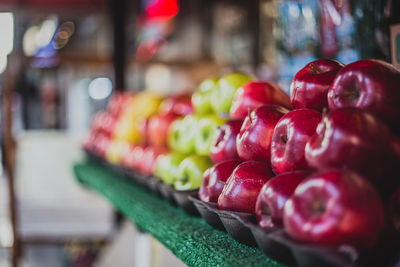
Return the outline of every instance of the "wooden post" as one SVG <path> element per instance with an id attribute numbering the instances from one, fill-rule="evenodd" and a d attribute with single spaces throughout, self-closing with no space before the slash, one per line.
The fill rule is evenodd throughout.
<path id="1" fill-rule="evenodd" d="M 11 254 L 12 266 L 17 267 L 18 265 L 20 253 L 20 240 L 18 232 L 17 207 L 16 208 L 15 181 L 15 160 L 16 144 L 13 136 L 12 123 L 13 116 L 12 112 L 13 98 L 14 75 L 12 70 L 9 67 L 4 74 L 3 85 L 4 85 L 3 90 L 4 93 L 3 98 L 3 123 L 4 121 L 3 130 L 3 141 L 5 169 L 5 173 L 8 180 L 9 209 L 12 228 L 12 232 L 13 240 Z"/>
<path id="2" fill-rule="evenodd" d="M 116 90 L 125 90 L 126 85 L 125 82 L 126 60 L 126 21 L 128 4 L 126 0 L 111 0 L 110 2 L 112 19 L 113 27 L 113 57 L 114 75 L 114 79 Z"/>

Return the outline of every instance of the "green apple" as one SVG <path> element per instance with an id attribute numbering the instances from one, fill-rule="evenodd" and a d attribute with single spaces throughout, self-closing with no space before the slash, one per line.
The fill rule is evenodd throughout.
<path id="1" fill-rule="evenodd" d="M 181 162 L 185 159 L 186 155 L 176 152 L 171 152 L 173 153 L 164 154 L 157 157 L 155 165 L 155 175 L 161 179 L 164 183 L 169 184 L 173 184 L 178 176 L 178 168 Z"/>
<path id="2" fill-rule="evenodd" d="M 200 116 L 191 114 L 186 116 L 181 119 L 174 121 L 171 125 L 169 131 L 168 142 L 171 148 L 176 151 L 186 154 L 190 154 L 194 153 L 195 149 L 195 140 L 197 129 L 197 124 Z"/>
<path id="3" fill-rule="evenodd" d="M 178 119 L 171 123 L 171 124 L 168 131 L 168 137 L 167 139 L 168 145 L 170 149 L 175 151 L 179 151 L 179 143 L 178 143 L 180 136 L 180 130 L 183 118 L 180 119 Z"/>
<path id="4" fill-rule="evenodd" d="M 183 160 L 180 164 L 178 170 L 178 177 L 174 184 L 175 189 L 181 191 L 186 190 L 197 189 L 201 186 L 203 178 L 203 174 L 208 168 L 212 166 L 210 158 L 206 156 L 195 155 L 191 155 Z"/>
<path id="5" fill-rule="evenodd" d="M 197 90 L 192 96 L 192 104 L 196 113 L 199 114 L 208 114 L 213 112 L 211 104 L 211 96 L 212 92 L 216 87 L 218 80 L 217 78 L 209 78 L 205 80 L 199 85 L 199 86 Z"/>
<path id="6" fill-rule="evenodd" d="M 195 145 L 196 153 L 199 155 L 209 156 L 211 147 L 216 137 L 218 127 L 226 122 L 221 118 L 216 115 L 209 115 L 200 119 L 198 123 L 198 129 L 196 134 Z"/>
<path id="7" fill-rule="evenodd" d="M 247 74 L 241 73 L 232 73 L 224 76 L 219 79 L 217 86 L 212 92 L 211 99 L 211 103 L 213 111 L 217 114 L 221 115 L 221 116 L 229 114 L 230 107 L 231 107 L 234 95 L 238 88 L 239 88 L 244 84 L 252 80 L 253 78 Z"/>

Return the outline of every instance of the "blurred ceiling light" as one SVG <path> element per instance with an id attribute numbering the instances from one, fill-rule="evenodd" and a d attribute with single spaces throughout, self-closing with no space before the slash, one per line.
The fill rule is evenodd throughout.
<path id="1" fill-rule="evenodd" d="M 111 94 L 112 90 L 112 83 L 110 79 L 105 77 L 98 77 L 100 78 L 96 78 L 91 81 L 88 87 L 88 92 L 90 97 L 95 100 L 99 100 L 106 99 Z"/>
<path id="2" fill-rule="evenodd" d="M 67 35 L 68 39 L 75 31 L 75 27 L 74 23 L 70 21 L 67 21 L 63 23 L 60 26 L 60 30 L 58 31 L 63 32 Z"/>
<path id="3" fill-rule="evenodd" d="M 71 36 L 74 32 L 75 31 L 75 27 L 73 22 L 68 21 L 61 24 L 57 33 L 54 38 L 53 47 L 56 49 L 60 49 L 64 47 L 68 42 Z"/>
<path id="4" fill-rule="evenodd" d="M 36 36 L 36 43 L 38 47 L 43 47 L 50 43 L 51 39 L 52 40 L 56 30 L 58 21 L 56 17 L 55 16 L 51 16 L 50 18 L 45 20 L 42 24 L 39 31 Z"/>
<path id="5" fill-rule="evenodd" d="M 26 56 L 34 56 L 40 49 L 45 47 L 49 45 L 53 39 L 55 35 L 57 28 L 58 20 L 56 16 L 51 16 L 42 22 L 40 26 L 34 25 L 28 28 L 24 34 L 23 39 L 23 51 Z M 69 32 L 73 32 L 75 27 L 67 26 L 71 28 L 67 34 L 70 36 Z"/>
<path id="6" fill-rule="evenodd" d="M 26 31 L 23 37 L 23 51 L 26 56 L 33 56 L 36 52 L 38 49 L 36 42 L 36 37 L 40 29 L 40 27 L 38 26 L 30 26 Z"/>
<path id="7" fill-rule="evenodd" d="M 0 37 L 1 35 L 0 44 L 0 55 L 6 55 L 10 54 L 13 49 L 14 33 L 14 17 L 13 13 L 7 12 L 0 12 Z"/>
<path id="8" fill-rule="evenodd" d="M 171 82 L 171 73 L 170 69 L 166 66 L 162 64 L 154 64 L 148 68 L 145 74 L 145 80 L 146 88 L 152 92 L 164 94 L 165 92 L 169 90 Z"/>

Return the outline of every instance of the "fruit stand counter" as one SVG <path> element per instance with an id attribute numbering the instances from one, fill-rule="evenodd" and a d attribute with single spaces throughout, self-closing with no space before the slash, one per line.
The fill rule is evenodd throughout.
<path id="1" fill-rule="evenodd" d="M 263 255 L 259 248 L 252 248 L 238 243 L 225 233 L 214 229 L 200 218 L 190 216 L 159 197 L 99 164 L 92 161 L 85 161 L 74 166 L 75 176 L 80 183 L 100 193 L 109 200 L 112 204 L 129 218 L 142 230 L 152 235 L 188 266 L 283 266 Z"/>

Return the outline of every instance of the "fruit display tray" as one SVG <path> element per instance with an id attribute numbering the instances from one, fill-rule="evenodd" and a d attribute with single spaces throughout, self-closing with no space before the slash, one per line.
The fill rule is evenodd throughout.
<path id="1" fill-rule="evenodd" d="M 192 201 L 189 200 L 188 196 L 197 197 L 198 189 L 192 190 L 179 191 L 168 185 L 164 183 L 156 177 L 150 175 L 146 175 L 139 172 L 135 170 L 118 165 L 112 164 L 106 161 L 102 158 L 86 150 L 85 152 L 88 158 L 101 164 L 112 170 L 116 173 L 123 176 L 141 186 L 146 188 L 155 194 L 159 195 L 171 203 L 171 204 L 176 205 L 182 209 L 189 214 L 195 216 L 200 216 L 197 210 Z"/>
<path id="2" fill-rule="evenodd" d="M 297 242 L 288 237 L 282 228 L 278 227 L 264 228 L 259 227 L 253 214 L 247 213 L 218 210 L 216 203 L 207 203 L 202 201 L 195 197 L 189 197 L 196 207 L 201 215 L 207 223 L 216 229 L 225 231 L 238 242 L 251 246 L 256 246 L 267 256 L 283 264 L 294 266 L 314 267 L 325 266 L 335 266 L 339 267 L 346 266 L 399 266 L 400 262 L 400 249 L 398 246 L 394 247 L 380 247 L 373 251 L 361 253 L 359 253 L 353 248 L 347 246 L 343 246 L 336 248 L 318 245 L 313 245 Z"/>
<path id="3" fill-rule="evenodd" d="M 74 168 L 75 176 L 80 183 L 104 196 L 108 200 L 129 219 L 133 221 L 140 229 L 150 234 L 160 242 L 188 266 L 233 266 L 244 267 L 249 266 L 280 267 L 284 266 L 266 256 L 257 248 L 244 245 L 237 242 L 224 232 L 216 230 L 209 226 L 202 218 L 189 215 L 180 209 L 149 190 L 144 190 L 144 187 L 132 182 L 125 176 L 117 173 L 97 161 L 89 160 L 82 163 L 75 164 Z"/>

